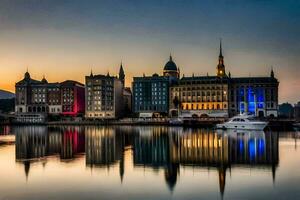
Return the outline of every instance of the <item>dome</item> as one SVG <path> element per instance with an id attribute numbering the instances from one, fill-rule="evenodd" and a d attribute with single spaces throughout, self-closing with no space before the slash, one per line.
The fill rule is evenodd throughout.
<path id="1" fill-rule="evenodd" d="M 43 83 L 48 83 L 48 82 L 44 76 L 43 79 L 40 81 Z"/>
<path id="2" fill-rule="evenodd" d="M 30 75 L 28 71 L 24 74 L 24 78 L 28 80 L 29 78 L 30 80 Z"/>
<path id="3" fill-rule="evenodd" d="M 177 71 L 177 67 L 175 63 L 173 62 L 172 57 L 171 55 L 169 61 L 165 64 L 164 69 L 164 70 L 169 71 Z"/>

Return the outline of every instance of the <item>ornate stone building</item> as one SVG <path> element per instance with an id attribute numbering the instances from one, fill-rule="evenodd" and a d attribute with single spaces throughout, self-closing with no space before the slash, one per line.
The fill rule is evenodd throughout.
<path id="1" fill-rule="evenodd" d="M 228 96 L 229 82 L 228 78 L 224 78 L 216 76 L 193 76 L 191 77 L 182 77 L 177 85 L 170 87 L 170 102 L 169 102 L 171 114 L 176 116 L 177 109 L 181 110 L 181 113 L 188 117 L 203 117 L 207 116 L 224 117 L 228 116 Z"/>
<path id="2" fill-rule="evenodd" d="M 111 119 L 117 118 L 121 116 L 124 105 L 123 100 L 123 91 L 124 87 L 122 82 L 123 81 L 114 76 L 110 76 L 109 73 L 106 75 L 94 75 L 91 72 L 90 76 L 85 76 L 86 84 L 86 110 L 85 114 L 86 118 Z"/>
<path id="3" fill-rule="evenodd" d="M 220 44 L 220 50 L 217 68 L 216 76 L 199 76 L 183 77 L 179 79 L 178 83 L 170 87 L 170 94 L 169 103 L 170 113 L 172 116 L 176 115 L 179 110 L 183 116 L 190 117 L 199 117 L 203 116 L 220 117 L 231 116 L 245 112 L 254 114 L 261 117 L 277 117 L 278 109 L 278 87 L 279 83 L 274 74 L 272 69 L 270 76 L 260 77 L 231 77 L 230 72 L 226 74 L 221 42 Z"/>
<path id="4" fill-rule="evenodd" d="M 75 81 L 68 81 L 61 83 L 49 83 L 44 76 L 41 81 L 37 80 L 31 78 L 29 72 L 26 72 L 23 79 L 15 84 L 15 91 L 16 95 L 15 104 L 15 111 L 17 115 L 17 120 L 24 123 L 29 122 L 37 123 L 45 121 L 48 114 L 55 114 L 60 115 L 71 114 L 74 116 L 76 116 L 84 113 L 84 92 L 83 85 Z M 65 94 L 62 88 L 66 88 L 71 84 L 72 88 L 69 93 L 76 94 L 71 96 Z M 69 110 L 73 110 L 70 112 L 65 112 L 64 106 L 68 101 L 70 104 Z"/>
<path id="5" fill-rule="evenodd" d="M 151 76 L 134 77 L 132 85 L 133 93 L 133 113 L 158 113 L 162 115 L 167 115 L 169 111 L 169 87 L 177 82 L 180 75 L 179 69 L 173 60 L 172 56 L 170 56 L 169 61 L 165 65 L 163 69 L 163 76 L 160 76 L 156 73 Z"/>

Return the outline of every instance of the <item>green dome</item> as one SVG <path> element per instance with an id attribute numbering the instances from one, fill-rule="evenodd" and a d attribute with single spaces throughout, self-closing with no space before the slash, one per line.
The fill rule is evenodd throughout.
<path id="1" fill-rule="evenodd" d="M 177 71 L 177 67 L 175 63 L 173 62 L 172 57 L 171 55 L 169 61 L 165 64 L 164 69 L 166 71 Z"/>

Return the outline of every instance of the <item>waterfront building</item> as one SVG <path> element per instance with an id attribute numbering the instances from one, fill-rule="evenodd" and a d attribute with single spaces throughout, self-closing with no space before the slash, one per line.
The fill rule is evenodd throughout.
<path id="1" fill-rule="evenodd" d="M 230 78 L 230 90 L 229 94 L 230 102 L 230 110 L 229 108 L 230 115 L 235 115 L 239 113 L 251 113 L 257 116 L 262 117 L 278 117 L 278 90 L 279 82 L 275 77 L 272 69 L 270 76 L 260 77 L 244 77 Z"/>
<path id="2" fill-rule="evenodd" d="M 37 123 L 45 121 L 46 115 L 49 110 L 47 98 L 47 90 L 48 82 L 44 77 L 41 81 L 32 79 L 28 71 L 25 74 L 23 79 L 15 84 L 15 91 L 16 95 L 15 104 L 15 111 L 17 115 L 17 121 L 22 122 L 35 122 Z"/>
<path id="3" fill-rule="evenodd" d="M 41 81 L 37 80 L 31 78 L 29 72 L 26 72 L 23 79 L 15 84 L 15 91 L 16 95 L 15 104 L 15 111 L 17 115 L 17 121 L 26 123 L 31 122 L 35 123 L 44 122 L 49 114 L 53 115 L 63 114 L 61 115 L 69 114 L 76 115 L 84 112 L 84 85 L 74 81 L 66 81 L 62 83 L 49 83 L 44 76 Z M 69 94 L 65 93 L 69 90 Z M 71 101 L 74 104 L 70 104 Z"/>
<path id="4" fill-rule="evenodd" d="M 86 84 L 86 110 L 85 114 L 86 118 L 110 119 L 117 118 L 121 116 L 123 108 L 123 85 L 121 80 L 114 76 L 110 76 L 109 73 L 106 75 L 94 75 L 91 72 L 90 76 L 85 76 Z"/>
<path id="5" fill-rule="evenodd" d="M 175 85 L 170 88 L 170 111 L 172 116 L 176 115 L 178 109 L 180 109 L 182 114 L 188 117 L 204 117 L 211 116 L 220 117 L 224 117 L 228 116 L 228 94 L 229 82 L 228 78 L 224 78 L 216 76 L 193 76 L 191 77 L 182 77 L 179 82 L 179 84 Z"/>
<path id="6" fill-rule="evenodd" d="M 164 76 L 160 76 L 157 74 L 155 74 L 151 76 L 135 77 L 133 79 L 133 108 L 135 113 L 144 113 L 149 112 L 153 113 L 154 112 L 163 114 L 168 113 L 168 101 L 169 97 L 168 93 L 169 83 L 169 78 Z"/>
<path id="7" fill-rule="evenodd" d="M 169 86 L 175 84 L 180 76 L 180 72 L 177 66 L 173 60 L 172 56 L 170 56 L 169 61 L 165 65 L 163 71 L 163 76 L 160 76 L 156 73 L 151 76 L 134 77 L 132 85 L 133 95 L 133 111 L 138 114 L 145 113 L 158 113 L 162 115 L 167 115 L 169 111 Z"/>
<path id="8" fill-rule="evenodd" d="M 85 89 L 84 85 L 76 81 L 69 80 L 63 81 L 65 82 L 60 83 L 61 88 L 62 104 L 62 115 L 71 116 L 80 116 L 84 114 L 85 108 Z"/>
<path id="9" fill-rule="evenodd" d="M 179 80 L 177 84 L 170 87 L 170 99 L 169 103 L 170 107 L 170 112 L 171 116 L 178 115 L 178 110 L 182 110 L 180 114 L 186 117 L 206 117 L 210 116 L 219 117 L 228 117 L 228 102 L 229 78 L 225 71 L 224 59 L 222 51 L 222 46 L 220 42 L 220 48 L 218 64 L 216 70 L 216 76 L 199 76 L 183 77 Z"/>
<path id="10" fill-rule="evenodd" d="M 59 83 L 48 83 L 47 96 L 47 101 L 49 108 L 49 113 L 52 114 L 60 114 L 62 111 L 62 103 L 60 85 Z"/>
<path id="11" fill-rule="evenodd" d="M 183 77 L 179 79 L 178 83 L 170 87 L 170 96 L 169 103 L 170 113 L 173 117 L 180 109 L 181 115 L 189 117 L 198 117 L 205 116 L 220 117 L 231 116 L 246 112 L 247 113 L 251 113 L 261 117 L 277 117 L 278 113 L 278 87 L 279 83 L 275 76 L 272 68 L 270 76 L 260 77 L 231 77 L 231 73 L 226 74 L 224 62 L 224 57 L 222 51 L 222 46 L 220 42 L 220 50 L 216 76 L 199 76 Z"/>

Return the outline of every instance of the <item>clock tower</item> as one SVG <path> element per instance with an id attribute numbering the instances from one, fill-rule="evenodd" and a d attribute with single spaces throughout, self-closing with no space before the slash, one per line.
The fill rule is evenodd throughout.
<path id="1" fill-rule="evenodd" d="M 222 54 L 222 42 L 220 39 L 220 50 L 218 63 L 217 68 L 217 75 L 218 77 L 222 77 L 226 76 L 224 61 L 224 58 Z"/>

